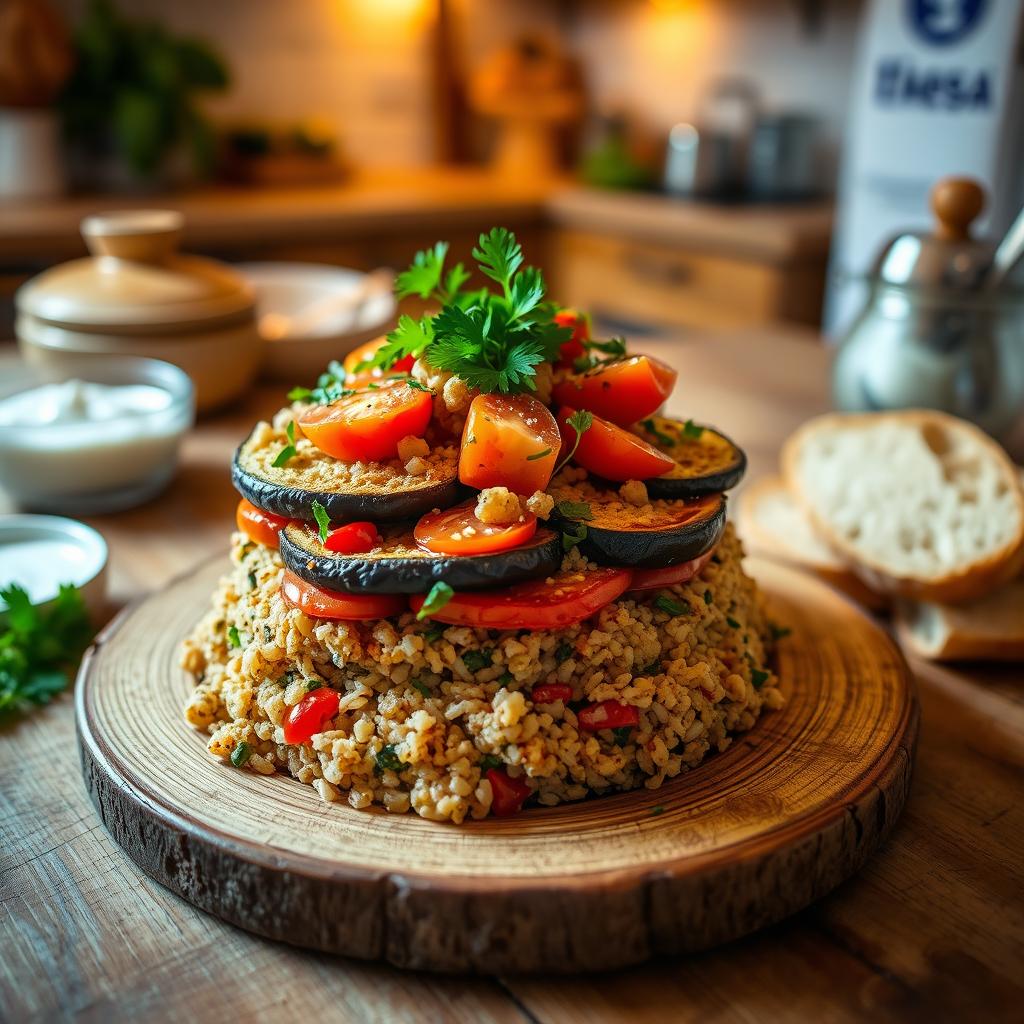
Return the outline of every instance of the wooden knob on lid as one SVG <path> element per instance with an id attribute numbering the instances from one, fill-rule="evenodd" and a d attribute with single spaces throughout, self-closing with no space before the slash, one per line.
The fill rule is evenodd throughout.
<path id="1" fill-rule="evenodd" d="M 967 241 L 970 236 L 970 225 L 981 212 L 985 204 L 985 191 L 981 184 L 972 178 L 951 176 L 940 179 L 932 188 L 930 196 L 931 207 L 936 219 L 935 236 L 946 241 Z"/>
<path id="2" fill-rule="evenodd" d="M 170 210 L 128 210 L 107 212 L 86 217 L 81 223 L 81 231 L 91 253 L 98 256 L 110 256 L 130 261 L 159 264 L 175 251 L 183 230 L 184 220 L 181 212 Z"/>

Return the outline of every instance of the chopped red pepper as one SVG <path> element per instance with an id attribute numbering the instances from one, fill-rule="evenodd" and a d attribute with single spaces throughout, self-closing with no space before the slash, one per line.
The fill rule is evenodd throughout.
<path id="1" fill-rule="evenodd" d="M 639 712 L 635 706 L 627 705 L 614 700 L 607 700 L 602 702 L 589 705 L 579 711 L 578 718 L 580 728 L 587 731 L 637 726 L 639 722 Z"/>
<path id="2" fill-rule="evenodd" d="M 367 552 L 378 546 L 380 542 L 380 536 L 374 524 L 370 522 L 352 522 L 332 531 L 324 544 L 325 549 L 342 554 L 354 554 Z"/>
<path id="3" fill-rule="evenodd" d="M 536 703 L 552 703 L 558 701 L 570 701 L 574 692 L 569 684 L 542 684 L 534 687 L 531 693 L 532 700 Z"/>
<path id="4" fill-rule="evenodd" d="M 340 697 L 338 692 L 325 686 L 311 692 L 288 711 L 283 724 L 284 741 L 288 744 L 298 744 L 308 742 L 314 734 L 323 731 L 324 727 L 338 712 Z"/>
<path id="5" fill-rule="evenodd" d="M 503 817 L 515 815 L 522 809 L 522 805 L 532 792 L 529 786 L 522 779 L 514 779 L 501 769 L 488 769 L 485 776 L 491 784 L 492 792 L 491 812 L 498 817 Z"/>
<path id="6" fill-rule="evenodd" d="M 568 368 L 573 368 L 575 360 L 586 353 L 585 343 L 589 340 L 589 321 L 586 315 L 570 309 L 564 309 L 555 314 L 554 321 L 558 326 L 573 328 L 573 333 L 570 339 L 561 345 L 557 365 Z"/>
<path id="7" fill-rule="evenodd" d="M 394 363 L 390 368 L 390 372 L 407 373 L 411 371 L 415 362 L 415 357 L 411 354 L 405 356 Z"/>

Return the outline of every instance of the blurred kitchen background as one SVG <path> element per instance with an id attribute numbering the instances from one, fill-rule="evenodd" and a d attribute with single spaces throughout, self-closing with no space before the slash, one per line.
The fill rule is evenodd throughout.
<path id="1" fill-rule="evenodd" d="M 944 173 L 972 174 L 990 193 L 978 226 L 989 237 L 1005 231 L 1022 197 L 1019 0 L 389 0 L 0 0 L 0 279 L 0 334 L 12 337 L 16 288 L 46 267 L 85 252 L 78 225 L 83 215 L 120 207 L 173 208 L 185 214 L 184 247 L 228 261 L 303 261 L 367 270 L 404 265 L 413 249 L 446 237 L 463 258 L 479 230 L 501 222 L 521 234 L 530 260 L 544 266 L 559 301 L 589 310 L 606 333 L 705 332 L 776 323 L 822 326 L 838 334 L 864 297 L 856 288 L 883 242 L 898 230 L 929 226 L 928 189 Z"/>

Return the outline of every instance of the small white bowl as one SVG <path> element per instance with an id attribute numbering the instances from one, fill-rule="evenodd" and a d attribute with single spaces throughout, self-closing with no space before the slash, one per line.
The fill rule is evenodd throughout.
<path id="1" fill-rule="evenodd" d="M 18 584 L 26 590 L 33 604 L 45 606 L 57 596 L 60 584 L 72 584 L 79 588 L 94 621 L 101 621 L 105 610 L 108 551 L 105 540 L 97 531 L 82 523 L 64 517 L 36 515 L 0 515 L 0 587 Z M 5 605 L 0 601 L 0 618 L 4 613 Z"/>
<path id="2" fill-rule="evenodd" d="M 342 309 L 334 316 L 324 316 L 308 334 L 277 339 L 264 338 L 263 377 L 292 384 L 308 384 L 324 371 L 330 360 L 340 360 L 353 349 L 393 329 L 397 306 L 392 292 L 382 291 L 371 295 L 354 309 Z M 261 318 L 268 313 L 290 318 L 298 317 L 302 312 L 332 296 L 337 296 L 340 302 L 363 285 L 367 275 L 355 270 L 311 263 L 253 262 L 234 266 L 256 289 L 258 314 Z"/>
<path id="3" fill-rule="evenodd" d="M 118 419 L 110 420 L 109 439 L 99 438 L 91 444 L 85 430 L 67 422 L 27 426 L 0 423 L 0 488 L 20 508 L 59 513 L 92 514 L 119 511 L 145 503 L 163 490 L 175 474 L 181 440 L 194 421 L 194 388 L 187 374 L 177 367 L 158 360 L 107 355 L 64 360 L 59 367 L 35 366 L 13 359 L 0 359 L 0 401 L 43 385 L 73 380 L 110 385 L 149 385 L 167 392 L 171 401 L 162 409 L 133 414 L 129 425 Z"/>

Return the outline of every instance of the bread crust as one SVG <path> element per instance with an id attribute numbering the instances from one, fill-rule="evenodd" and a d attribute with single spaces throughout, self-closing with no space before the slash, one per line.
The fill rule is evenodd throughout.
<path id="1" fill-rule="evenodd" d="M 784 444 L 781 455 L 782 474 L 790 489 L 821 534 L 868 587 L 885 594 L 918 600 L 955 604 L 980 598 L 1017 576 L 1024 565 L 1024 496 L 1017 468 L 1000 446 L 976 426 L 951 415 L 931 410 L 916 409 L 886 413 L 831 413 L 812 419 L 796 430 Z M 908 424 L 920 430 L 929 427 L 952 432 L 967 432 L 999 466 L 1018 507 L 1018 524 L 1014 537 L 997 551 L 959 570 L 928 578 L 901 575 L 891 570 L 882 559 L 873 557 L 847 542 L 818 511 L 802 487 L 798 467 L 799 452 L 806 439 L 816 431 L 838 428 L 852 430 L 889 422 Z"/>

